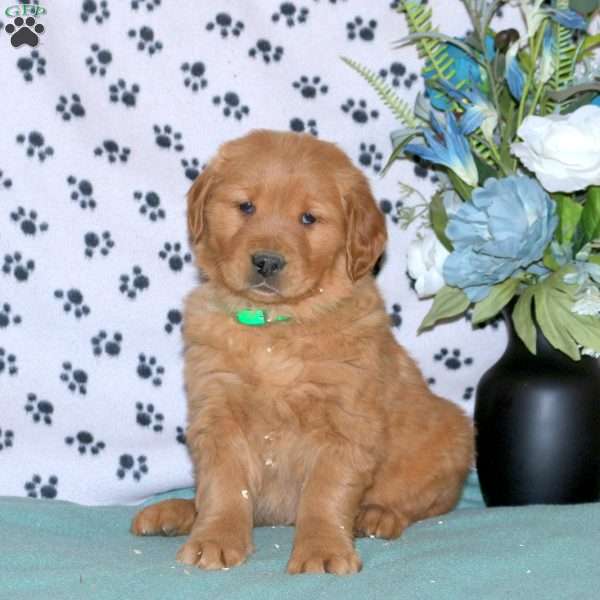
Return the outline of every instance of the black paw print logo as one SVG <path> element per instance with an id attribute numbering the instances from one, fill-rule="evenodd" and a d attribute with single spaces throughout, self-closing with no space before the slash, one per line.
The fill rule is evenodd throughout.
<path id="1" fill-rule="evenodd" d="M 87 389 L 88 375 L 83 369 L 74 369 L 71 362 L 65 361 L 62 365 L 63 370 L 60 375 L 60 380 L 65 383 L 70 391 L 74 393 L 77 392 L 82 395 L 87 394 Z"/>
<path id="2" fill-rule="evenodd" d="M 154 124 L 153 128 L 156 143 L 159 147 L 167 149 L 173 148 L 176 152 L 180 152 L 185 148 L 181 142 L 182 136 L 181 132 L 175 132 L 170 125 L 161 126 Z"/>
<path id="3" fill-rule="evenodd" d="M 404 207 L 403 201 L 399 200 L 394 203 L 388 199 L 382 199 L 379 204 L 380 209 L 383 214 L 389 216 L 394 224 L 399 224 L 399 214 L 400 210 Z M 414 287 L 414 283 L 412 279 L 409 280 Z"/>
<path id="4" fill-rule="evenodd" d="M 85 110 L 81 102 L 81 98 L 77 93 L 72 93 L 70 99 L 65 95 L 61 95 L 56 106 L 56 111 L 62 115 L 63 120 L 68 121 L 73 117 L 82 118 L 85 114 Z"/>
<path id="5" fill-rule="evenodd" d="M 184 173 L 187 178 L 193 181 L 197 178 L 200 172 L 201 168 L 204 168 L 204 166 L 201 167 L 198 158 L 192 158 L 190 159 L 182 159 L 181 164 L 184 170 Z"/>
<path id="6" fill-rule="evenodd" d="M 307 132 L 311 134 L 316 137 L 318 136 L 317 123 L 315 119 L 308 119 L 305 121 L 299 118 L 293 118 L 290 122 L 290 130 L 299 133 Z"/>
<path id="7" fill-rule="evenodd" d="M 0 170 L 0 189 L 10 189 L 12 186 L 12 181 L 11 179 L 6 177 L 2 170 Z"/>
<path id="8" fill-rule="evenodd" d="M 107 0 L 84 0 L 82 6 L 80 15 L 82 22 L 86 23 L 90 20 L 95 20 L 97 24 L 101 24 L 110 17 L 110 13 Z"/>
<path id="9" fill-rule="evenodd" d="M 441 348 L 439 352 L 434 355 L 434 360 L 443 363 L 449 370 L 456 370 L 460 368 L 464 365 L 468 366 L 473 364 L 473 358 L 461 358 L 461 350 L 457 349 L 453 349 L 451 353 L 449 352 L 447 348 Z"/>
<path id="10" fill-rule="evenodd" d="M 33 260 L 25 260 L 20 252 L 15 252 L 12 254 L 8 254 L 4 256 L 4 260 L 2 270 L 5 274 L 11 275 L 11 273 L 18 282 L 24 282 L 28 280 L 30 275 L 35 270 L 35 264 Z"/>
<path id="11" fill-rule="evenodd" d="M 253 48 L 249 49 L 249 56 L 253 58 L 260 57 L 262 56 L 264 63 L 268 64 L 272 61 L 279 62 L 284 54 L 284 50 L 282 46 L 273 46 L 267 39 L 259 39 Z"/>
<path id="12" fill-rule="evenodd" d="M 402 317 L 401 312 L 402 308 L 400 304 L 394 303 L 392 306 L 392 312 L 389 314 L 390 318 L 391 326 L 397 328 L 401 326 L 402 322 Z"/>
<path id="13" fill-rule="evenodd" d="M 227 13 L 220 12 L 216 15 L 215 20 L 206 24 L 206 30 L 208 31 L 219 30 L 222 38 L 227 38 L 230 34 L 236 37 L 240 35 L 244 28 L 244 23 L 238 20 L 236 21 Z"/>
<path id="14" fill-rule="evenodd" d="M 80 431 L 74 436 L 66 436 L 65 441 L 66 445 L 77 447 L 78 451 L 81 455 L 86 455 L 88 452 L 93 455 L 98 455 L 101 450 L 105 449 L 106 445 L 103 441 L 95 441 L 94 437 L 90 432 L 84 431 Z"/>
<path id="15" fill-rule="evenodd" d="M 136 458 L 129 454 L 124 454 L 119 457 L 119 465 L 116 474 L 119 479 L 123 479 L 130 473 L 135 481 L 139 481 L 149 471 L 146 456 L 141 455 Z"/>
<path id="16" fill-rule="evenodd" d="M 105 154 L 110 164 L 114 163 L 118 160 L 124 163 L 128 160 L 131 151 L 129 147 L 120 147 L 116 141 L 112 140 L 104 140 L 101 146 L 96 147 L 94 150 L 94 156 L 104 156 Z"/>
<path id="17" fill-rule="evenodd" d="M 14 314 L 11 305 L 7 303 L 3 303 L 0 307 L 0 329 L 6 328 L 10 325 L 18 325 L 22 322 L 22 318 L 19 314 Z"/>
<path id="18" fill-rule="evenodd" d="M 134 10 L 139 10 L 143 5 L 148 12 L 152 12 L 155 8 L 161 5 L 161 0 L 131 0 L 131 8 Z"/>
<path id="19" fill-rule="evenodd" d="M 23 234 L 34 236 L 39 232 L 46 232 L 48 229 L 48 225 L 46 222 L 38 223 L 38 213 L 34 210 L 27 211 L 24 207 L 20 206 L 16 210 L 10 213 L 11 220 L 18 224 Z"/>
<path id="20" fill-rule="evenodd" d="M 28 157 L 33 157 L 37 156 L 38 160 L 42 163 L 48 157 L 52 156 L 54 153 L 53 147 L 46 145 L 44 135 L 37 131 L 33 131 L 28 134 L 19 134 L 16 138 L 17 143 L 26 145 L 26 153 Z"/>
<path id="21" fill-rule="evenodd" d="M 362 100 L 356 101 L 350 98 L 343 104 L 341 106 L 342 111 L 351 115 L 352 119 L 357 123 L 364 124 L 368 122 L 369 118 L 377 119 L 379 115 L 378 111 L 374 110 L 368 110 L 366 101 Z"/>
<path id="22" fill-rule="evenodd" d="M 274 13 L 271 18 L 273 22 L 277 23 L 281 21 L 286 23 L 288 27 L 292 27 L 298 24 L 302 24 L 306 23 L 309 13 L 309 9 L 305 7 L 297 8 L 292 2 L 285 2 L 280 4 L 278 12 Z"/>
<path id="23" fill-rule="evenodd" d="M 59 289 L 54 291 L 54 297 L 62 301 L 63 301 L 63 310 L 67 313 L 72 312 L 77 319 L 79 319 L 90 314 L 90 308 L 84 302 L 84 297 L 80 290 L 72 288 L 66 291 L 64 291 Z"/>
<path id="24" fill-rule="evenodd" d="M 358 161 L 364 168 L 372 168 L 375 173 L 379 173 L 382 166 L 381 162 L 383 158 L 383 154 L 378 151 L 375 144 L 371 144 L 361 143 L 359 147 L 359 154 Z"/>
<path id="25" fill-rule="evenodd" d="M 136 410 L 136 422 L 143 427 L 149 427 L 155 432 L 162 432 L 163 429 L 164 415 L 155 411 L 154 405 L 150 403 L 145 405 L 141 402 L 135 404 Z"/>
<path id="26" fill-rule="evenodd" d="M 352 41 L 358 37 L 365 41 L 373 41 L 375 36 L 375 30 L 377 27 L 377 21 L 373 19 L 366 21 L 358 15 L 351 21 L 346 24 L 347 34 L 347 38 Z"/>
<path id="27" fill-rule="evenodd" d="M 102 49 L 98 44 L 94 43 L 90 47 L 92 54 L 86 58 L 85 62 L 91 75 L 95 75 L 97 73 L 103 77 L 106 75 L 108 66 L 112 61 L 112 53 L 107 49 Z"/>
<path id="28" fill-rule="evenodd" d="M 10 23 L 5 26 L 6 33 L 10 35 L 10 41 L 12 46 L 16 48 L 24 44 L 34 47 L 39 43 L 39 35 L 43 34 L 45 30 L 44 26 L 40 23 L 36 23 L 36 19 L 30 16 L 25 19 L 19 16 Z"/>
<path id="29" fill-rule="evenodd" d="M 135 299 L 137 295 L 148 288 L 150 284 L 149 278 L 143 274 L 141 267 L 137 266 L 134 266 L 131 275 L 124 274 L 120 276 L 120 280 L 119 291 L 127 296 L 131 299 Z"/>
<path id="30" fill-rule="evenodd" d="M 184 428 L 180 426 L 176 426 L 176 441 L 181 444 L 184 445 L 186 444 L 186 437 Z"/>
<path id="31" fill-rule="evenodd" d="M 31 480 L 25 483 L 24 487 L 29 498 L 38 498 L 53 499 L 57 497 L 58 476 L 52 475 L 48 478 L 46 483 L 44 484 L 40 475 L 34 474 Z"/>
<path id="32" fill-rule="evenodd" d="M 140 91 L 140 86 L 134 83 L 128 89 L 128 86 L 124 79 L 118 79 L 117 83 L 109 85 L 109 98 L 111 102 L 116 103 L 121 102 L 128 107 L 135 107 L 137 96 Z"/>
<path id="33" fill-rule="evenodd" d="M 85 245 L 84 253 L 86 257 L 91 258 L 94 256 L 97 250 L 102 256 L 107 256 L 115 245 L 113 240 L 109 231 L 105 231 L 100 234 L 98 234 L 92 231 L 86 233 L 84 236 L 84 247 Z"/>
<path id="34" fill-rule="evenodd" d="M 14 432 L 11 430 L 2 430 L 0 427 L 0 451 L 13 447 L 14 437 Z"/>
<path id="35" fill-rule="evenodd" d="M 434 182 L 434 183 L 438 181 L 438 178 L 435 172 L 434 167 L 430 162 L 425 160 L 420 157 L 416 156 L 412 156 L 408 159 L 414 163 L 414 173 L 416 177 L 423 179 L 430 178 L 430 181 Z"/>
<path id="36" fill-rule="evenodd" d="M 226 92 L 223 97 L 219 96 L 213 97 L 213 104 L 217 106 L 223 106 L 222 112 L 225 117 L 234 116 L 237 120 L 241 120 L 245 116 L 249 116 L 249 107 L 242 104 L 239 95 L 233 92 Z"/>
<path id="37" fill-rule="evenodd" d="M 142 26 L 139 30 L 131 29 L 128 32 L 128 36 L 133 39 L 137 39 L 137 49 L 140 51 L 147 51 L 150 57 L 158 51 L 162 50 L 163 46 L 162 42 L 155 39 L 155 35 L 153 29 L 148 26 Z"/>
<path id="38" fill-rule="evenodd" d="M 13 376 L 17 374 L 18 370 L 17 359 L 15 355 L 11 353 L 7 353 L 5 349 L 0 347 L 0 376 L 6 372 L 9 376 Z"/>
<path id="39" fill-rule="evenodd" d="M 182 244 L 178 242 L 173 243 L 167 242 L 163 245 L 163 249 L 159 251 L 159 257 L 163 260 L 167 260 L 169 266 L 172 271 L 177 272 L 181 271 L 186 263 L 191 263 L 192 258 L 190 252 L 184 253 L 182 251 Z"/>
<path id="40" fill-rule="evenodd" d="M 97 335 L 91 338 L 92 349 L 95 356 L 100 356 L 105 352 L 108 356 L 115 357 L 120 354 L 123 340 L 123 335 L 119 332 L 114 332 L 111 337 L 105 330 L 100 330 Z"/>
<path id="41" fill-rule="evenodd" d="M 463 394 L 462 398 L 464 401 L 468 401 L 472 400 L 474 391 L 474 387 L 472 386 L 467 386 Z"/>
<path id="42" fill-rule="evenodd" d="M 176 309 L 170 309 L 167 314 L 167 321 L 164 327 L 165 331 L 169 334 L 173 332 L 177 327 L 181 326 L 182 322 L 182 314 L 180 310 Z"/>
<path id="43" fill-rule="evenodd" d="M 159 195 L 155 192 L 151 191 L 144 193 L 140 191 L 135 191 L 133 195 L 135 200 L 141 203 L 139 210 L 140 214 L 147 216 L 153 223 L 159 219 L 165 219 L 166 214 L 163 208 L 162 208 Z"/>
<path id="44" fill-rule="evenodd" d="M 378 74 L 380 78 L 387 81 L 389 76 L 389 81 L 393 87 L 399 87 L 402 82 L 407 70 L 404 64 L 400 62 L 392 62 L 389 68 L 381 68 Z"/>
<path id="45" fill-rule="evenodd" d="M 52 425 L 52 416 L 54 412 L 54 408 L 51 402 L 43 399 L 39 399 L 35 393 L 28 393 L 25 407 L 25 411 L 32 416 L 33 423 L 38 423 L 42 422 L 48 425 Z"/>
<path id="46" fill-rule="evenodd" d="M 73 188 L 70 195 L 71 200 L 79 204 L 80 208 L 94 210 L 97 205 L 93 197 L 93 187 L 90 181 L 86 179 L 78 180 L 73 174 L 67 177 L 67 184 Z"/>
<path id="47" fill-rule="evenodd" d="M 156 357 L 152 356 L 147 357 L 143 352 L 138 357 L 138 363 L 136 371 L 139 377 L 143 379 L 147 379 L 152 381 L 153 385 L 158 386 L 162 385 L 162 376 L 165 371 L 164 367 L 157 364 L 157 360 Z"/>
<path id="48" fill-rule="evenodd" d="M 198 61 L 191 63 L 185 62 L 181 65 L 181 69 L 185 75 L 184 78 L 184 83 L 185 87 L 189 87 L 193 92 L 195 92 L 206 87 L 208 82 L 205 77 L 206 71 L 206 67 L 204 63 L 200 61 Z"/>
<path id="49" fill-rule="evenodd" d="M 298 89 L 303 97 L 307 99 L 312 99 L 316 97 L 318 93 L 325 94 L 328 92 L 328 86 L 322 83 L 320 76 L 315 76 L 311 78 L 307 76 L 301 76 L 299 80 L 293 82 L 292 86 L 296 89 Z"/>
<path id="50" fill-rule="evenodd" d="M 41 56 L 37 50 L 33 50 L 29 56 L 20 57 L 17 61 L 17 67 L 21 72 L 25 81 L 29 82 L 33 81 L 34 73 L 43 77 L 46 73 L 45 68 L 46 64 L 46 60 Z"/>

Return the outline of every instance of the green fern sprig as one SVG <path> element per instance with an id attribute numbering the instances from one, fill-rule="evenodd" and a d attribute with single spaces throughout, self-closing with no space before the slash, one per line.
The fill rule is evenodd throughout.
<path id="1" fill-rule="evenodd" d="M 408 103 L 399 98 L 393 90 L 383 79 L 367 68 L 353 60 L 346 57 L 342 57 L 343 61 L 362 76 L 372 87 L 384 103 L 391 111 L 397 119 L 410 128 L 415 128 L 419 126 L 418 121 Z"/>
<path id="2" fill-rule="evenodd" d="M 415 41 L 419 57 L 426 61 L 423 73 L 431 79 L 442 79 L 447 81 L 452 79 L 456 73 L 453 59 L 448 55 L 446 45 L 433 38 L 421 37 Z M 409 31 L 412 35 L 419 34 L 436 33 L 437 29 L 433 27 L 431 20 L 432 9 L 414 0 L 402 0 L 398 6 L 398 11 L 404 13 Z M 465 84 L 461 81 L 458 88 Z"/>
<path id="3" fill-rule="evenodd" d="M 577 54 L 577 48 L 573 41 L 572 31 L 558 24 L 554 24 L 555 37 L 554 50 L 554 62 L 555 70 L 549 82 L 549 90 L 556 91 L 566 88 L 572 83 L 574 74 Z M 547 104 L 547 112 L 553 112 L 558 108 L 560 113 L 563 103 L 550 99 Z M 568 0 L 559 0 L 557 3 L 557 9 L 569 8 Z"/>

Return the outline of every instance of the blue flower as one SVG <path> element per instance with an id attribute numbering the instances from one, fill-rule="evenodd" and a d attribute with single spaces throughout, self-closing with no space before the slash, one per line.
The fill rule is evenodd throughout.
<path id="1" fill-rule="evenodd" d="M 519 48 L 519 41 L 517 40 L 511 45 L 506 53 L 505 66 L 505 75 L 511 95 L 518 101 L 520 101 L 522 96 L 525 82 L 525 76 L 518 62 L 517 55 Z"/>
<path id="2" fill-rule="evenodd" d="M 488 98 L 482 92 L 475 88 L 460 90 L 455 89 L 445 82 L 441 82 L 443 88 L 447 95 L 464 108 L 464 112 L 461 117 L 460 122 L 460 128 L 465 135 L 469 135 L 474 131 L 480 127 L 486 139 L 492 140 L 492 136 L 498 122 L 498 115 L 493 105 Z"/>
<path id="3" fill-rule="evenodd" d="M 472 87 L 482 89 L 486 88 L 486 78 L 485 73 L 477 61 L 459 47 L 451 43 L 444 43 L 446 54 L 453 61 L 452 68 L 454 75 L 446 81 L 456 89 L 467 83 Z M 423 74 L 427 94 L 434 108 L 441 111 L 445 111 L 451 107 L 451 102 L 441 90 L 435 88 L 439 81 L 435 76 L 435 71 L 426 69 Z M 494 39 L 493 35 L 487 35 L 485 41 L 485 59 L 491 62 L 495 56 Z M 463 41 L 462 37 L 457 40 Z"/>
<path id="4" fill-rule="evenodd" d="M 465 182 L 472 187 L 476 186 L 478 181 L 478 172 L 467 139 L 458 124 L 452 112 L 448 112 L 445 130 L 431 112 L 430 118 L 432 129 L 423 129 L 423 135 L 428 145 L 408 144 L 405 148 L 405 153 L 414 154 L 430 162 L 446 166 Z"/>
<path id="5" fill-rule="evenodd" d="M 571 29 L 587 30 L 587 22 L 585 18 L 574 10 L 568 9 L 560 10 L 552 8 L 547 8 L 546 11 L 549 14 L 550 18 L 564 27 Z"/>
<path id="6" fill-rule="evenodd" d="M 493 178 L 487 179 L 483 186 L 473 191 L 471 202 L 464 203 L 455 214 L 451 215 L 445 232 L 455 248 L 444 263 L 443 273 L 446 283 L 451 286 L 461 288 L 473 303 L 486 298 L 492 286 L 505 280 L 521 269 L 525 270 L 542 257 L 558 223 L 555 204 L 536 180 L 525 176 L 512 175 L 499 180 Z"/>

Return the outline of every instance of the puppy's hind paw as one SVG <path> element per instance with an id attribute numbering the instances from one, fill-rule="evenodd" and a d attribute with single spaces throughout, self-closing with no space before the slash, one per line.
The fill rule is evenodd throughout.
<path id="1" fill-rule="evenodd" d="M 368 504 L 360 507 L 354 524 L 355 534 L 359 537 L 374 537 L 386 539 L 394 539 L 400 536 L 409 523 L 406 518 L 392 510 L 383 506 L 376 504 Z"/>
<path id="2" fill-rule="evenodd" d="M 157 535 L 170 536 L 187 535 L 191 530 L 196 516 L 196 512 L 193 500 L 172 499 L 155 504 L 145 508 L 138 513 L 134 518 L 131 525 L 131 534 L 143 536 L 148 535 Z"/>

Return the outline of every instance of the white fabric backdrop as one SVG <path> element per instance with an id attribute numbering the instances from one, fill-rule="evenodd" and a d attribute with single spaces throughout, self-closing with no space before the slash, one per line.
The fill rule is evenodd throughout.
<path id="1" fill-rule="evenodd" d="M 391 42 L 405 34 L 404 20 L 387 3 L 352 0 L 241 1 L 59 0 L 46 3 L 47 14 L 37 20 L 46 27 L 37 48 L 11 46 L 7 32 L 0 33 L 0 92 L 4 115 L 0 136 L 0 494 L 58 498 L 93 504 L 135 502 L 157 492 L 192 484 L 191 467 L 183 444 L 185 413 L 181 368 L 180 309 L 184 294 L 196 283 L 185 236 L 185 194 L 193 177 L 221 143 L 257 127 L 304 130 L 339 144 L 370 177 L 376 197 L 387 211 L 400 198 L 399 181 L 409 183 L 427 195 L 433 189 L 430 171 L 415 173 L 414 163 L 397 164 L 383 180 L 377 172 L 390 151 L 388 133 L 397 125 L 364 81 L 338 59 L 345 54 L 377 71 L 383 69 L 404 99 L 411 100 L 419 87 L 417 59 L 413 49 L 391 50 Z M 418 301 L 405 274 L 405 250 L 413 234 L 394 225 L 390 213 L 388 259 L 379 277 L 398 339 L 415 356 L 434 389 L 472 413 L 473 390 L 481 374 L 503 352 L 505 332 L 497 326 L 474 331 L 464 320 L 416 337 L 416 330 L 430 303 Z M 432 1 L 437 21 L 448 33 L 463 34 L 468 24 L 458 2 Z M 1 12 L 4 25 L 12 21 Z"/>

